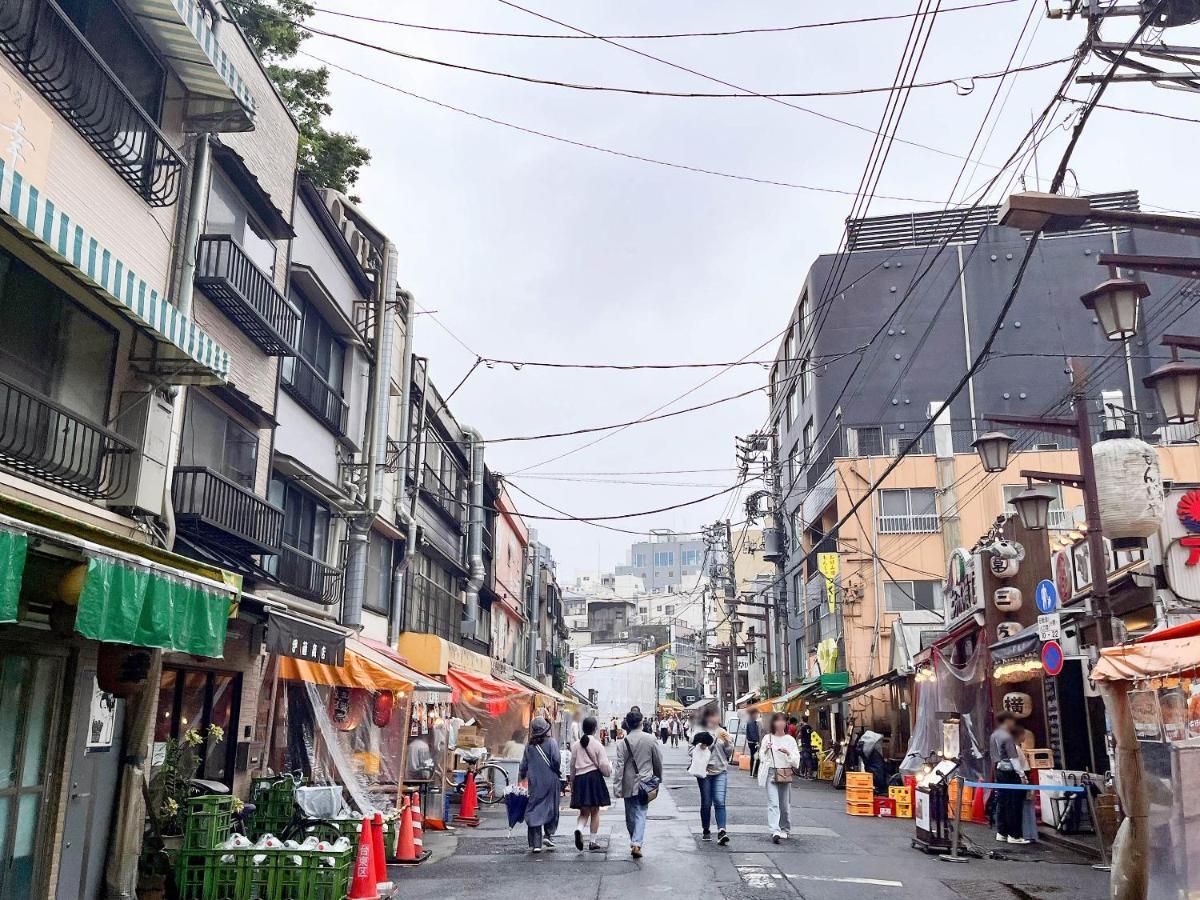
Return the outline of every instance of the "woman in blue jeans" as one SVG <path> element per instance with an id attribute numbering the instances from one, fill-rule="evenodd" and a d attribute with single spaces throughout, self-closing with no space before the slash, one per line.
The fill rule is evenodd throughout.
<path id="1" fill-rule="evenodd" d="M 713 840 L 710 826 L 714 813 L 717 827 L 717 842 L 721 845 L 729 844 L 729 836 L 727 830 L 726 798 L 729 761 L 734 750 L 731 737 L 720 724 L 719 711 L 714 707 L 708 707 L 702 715 L 697 732 L 693 738 L 690 753 L 694 758 L 698 747 L 705 747 L 710 751 L 705 776 L 696 776 L 700 792 L 701 808 L 702 840 L 709 841 Z"/>

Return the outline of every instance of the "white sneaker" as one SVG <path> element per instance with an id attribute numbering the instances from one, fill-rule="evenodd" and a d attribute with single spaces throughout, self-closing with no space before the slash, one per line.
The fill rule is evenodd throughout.
<path id="1" fill-rule="evenodd" d="M 782 840 L 788 840 L 789 838 L 789 834 L 786 830 L 780 833 L 780 835 Z"/>
<path id="2" fill-rule="evenodd" d="M 1008 838 L 1004 835 L 997 833 L 995 839 L 997 842 L 1004 843 L 1008 841 Z"/>
<path id="3" fill-rule="evenodd" d="M 1021 837 L 1009 837 L 1006 841 L 1010 844 L 1023 845 L 1027 845 L 1033 843 L 1028 839 Z"/>

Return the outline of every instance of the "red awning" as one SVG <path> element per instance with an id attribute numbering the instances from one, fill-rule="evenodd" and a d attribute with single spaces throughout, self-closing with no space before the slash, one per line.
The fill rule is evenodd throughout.
<path id="1" fill-rule="evenodd" d="M 462 700 L 464 695 L 476 695 L 484 701 L 507 698 L 520 694 L 532 695 L 532 691 L 512 682 L 467 671 L 451 665 L 447 668 L 447 679 L 453 690 L 452 700 L 456 702 Z"/>
<path id="2" fill-rule="evenodd" d="M 1155 631 L 1138 639 L 1136 643 L 1147 643 L 1168 640 L 1172 640 L 1200 635 L 1200 620 L 1194 620 L 1172 627 Z"/>

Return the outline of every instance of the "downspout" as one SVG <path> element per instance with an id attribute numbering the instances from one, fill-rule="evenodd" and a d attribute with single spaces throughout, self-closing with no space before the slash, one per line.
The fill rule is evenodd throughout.
<path id="1" fill-rule="evenodd" d="M 536 667 L 538 640 L 540 633 L 540 591 L 541 545 L 537 541 L 537 533 L 535 529 L 529 529 L 529 542 L 532 548 L 531 572 L 531 595 L 529 613 L 529 633 L 528 674 L 536 679 Z"/>
<path id="2" fill-rule="evenodd" d="M 402 388 L 398 429 L 398 433 L 403 449 L 397 467 L 399 475 L 396 496 L 396 512 L 402 523 L 407 525 L 410 534 L 406 535 L 405 550 L 401 563 L 393 568 L 393 581 L 388 630 L 388 643 L 394 647 L 399 639 L 405 614 L 404 597 L 404 579 L 413 546 L 415 527 L 412 514 L 405 506 L 403 500 L 404 476 L 408 469 L 408 463 L 411 446 L 409 439 L 412 379 L 413 321 L 412 310 L 414 299 L 410 292 L 401 289 L 397 292 L 406 305 L 407 311 L 404 322 L 404 336 L 400 377 Z"/>
<path id="3" fill-rule="evenodd" d="M 412 561 L 418 551 L 418 535 L 417 514 L 420 492 L 421 475 L 424 463 L 424 456 L 428 385 L 427 361 L 423 371 L 420 402 L 415 429 L 411 434 L 402 435 L 406 445 L 405 461 L 412 460 L 413 487 L 410 495 L 404 558 L 400 567 L 400 573 L 407 583 Z M 398 641 L 399 632 L 404 630 L 408 615 L 407 601 L 412 592 L 404 589 L 396 637 Z M 415 366 L 410 366 L 405 384 L 411 387 L 415 374 Z M 412 450 L 411 458 L 408 454 L 408 448 Z"/>
<path id="4" fill-rule="evenodd" d="M 463 624 L 463 634 L 476 639 L 479 605 L 479 592 L 485 577 L 483 553 L 484 487 L 484 443 L 479 431 L 469 427 L 462 427 L 461 431 L 469 444 L 471 489 L 468 526 L 468 558 L 470 574 L 466 590 L 466 614 Z"/>

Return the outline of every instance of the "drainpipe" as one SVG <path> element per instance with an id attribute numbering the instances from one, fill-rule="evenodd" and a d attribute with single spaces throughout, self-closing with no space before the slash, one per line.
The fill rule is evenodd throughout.
<path id="1" fill-rule="evenodd" d="M 477 637 L 477 628 L 479 604 L 479 591 L 485 576 L 483 556 L 484 482 L 484 445 L 482 437 L 478 431 L 469 427 L 462 427 L 461 431 L 469 444 L 471 489 L 468 534 L 468 556 L 470 575 L 466 590 L 466 617 L 464 623 L 464 636 Z"/>
<path id="2" fill-rule="evenodd" d="M 410 495 L 404 558 L 398 570 L 401 577 L 407 580 L 412 561 L 417 552 L 418 535 L 417 514 L 420 492 L 421 473 L 424 463 L 425 436 L 428 388 L 428 363 L 426 360 L 422 370 L 421 398 L 419 405 L 415 431 L 411 435 L 406 432 L 401 436 L 406 446 L 405 460 L 406 468 L 402 469 L 402 474 L 408 471 L 407 462 L 411 457 L 412 465 L 413 488 Z M 395 637 L 391 643 L 397 642 L 407 620 L 407 602 L 410 592 L 403 589 L 399 614 L 393 626 Z M 406 375 L 406 386 L 410 386 L 415 376 L 415 367 L 410 366 Z M 412 456 L 408 456 L 408 447 L 413 449 Z"/>
<path id="3" fill-rule="evenodd" d="M 531 568 L 532 574 L 529 625 L 528 675 L 536 678 L 536 667 L 538 640 L 540 633 L 540 591 L 541 545 L 537 541 L 537 533 L 535 529 L 529 529 L 529 544 L 532 549 Z"/>
<path id="4" fill-rule="evenodd" d="M 411 292 L 401 290 L 400 294 L 406 305 L 408 311 L 404 323 L 404 339 L 402 349 L 400 415 L 398 431 L 403 448 L 399 469 L 401 476 L 407 471 L 412 446 L 409 440 L 412 390 L 413 331 L 414 321 L 413 309 L 415 298 Z M 410 521 L 410 512 L 398 503 L 397 510 L 403 520 Z"/>

